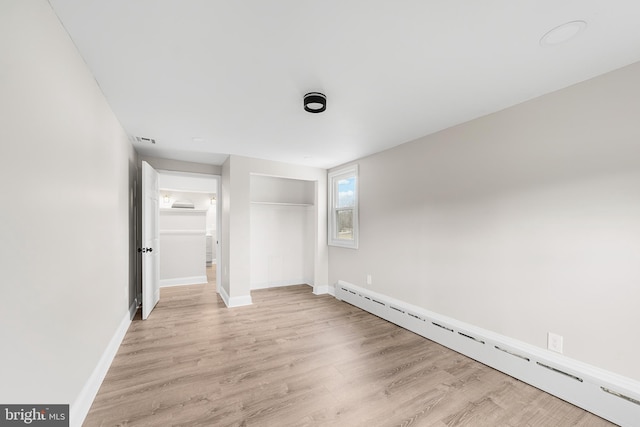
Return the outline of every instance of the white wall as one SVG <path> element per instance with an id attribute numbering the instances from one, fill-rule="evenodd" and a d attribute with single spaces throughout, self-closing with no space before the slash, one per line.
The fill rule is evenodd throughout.
<path id="1" fill-rule="evenodd" d="M 198 163 L 155 157 L 140 155 L 139 157 L 140 161 L 146 161 L 156 170 L 170 171 L 213 175 L 220 175 L 222 170 L 222 166 Z"/>
<path id="2" fill-rule="evenodd" d="M 313 205 L 315 196 L 315 183 L 312 181 L 307 181 L 296 179 L 290 179 L 266 176 L 262 175 L 251 175 L 250 182 L 251 201 L 254 202 L 280 203 Z"/>
<path id="3" fill-rule="evenodd" d="M 159 180 L 159 188 L 163 189 L 179 191 L 209 193 L 216 193 L 217 189 L 217 177 L 213 175 L 198 173 L 179 172 L 163 170 L 158 170 Z"/>
<path id="4" fill-rule="evenodd" d="M 75 403 L 111 339 L 127 316 L 135 294 L 134 215 L 133 191 L 136 174 L 136 155 L 124 132 L 109 107 L 94 79 L 46 0 L 3 0 L 0 4 L 0 95 L 0 187 L 3 209 L 0 225 L 0 340 L 2 344 L 0 370 L 0 403 Z"/>
<path id="5" fill-rule="evenodd" d="M 167 286 L 191 284 L 207 283 L 206 270 L 206 211 L 193 209 L 179 209 L 161 209 L 159 217 L 160 248 L 160 286 Z"/>
<path id="6" fill-rule="evenodd" d="M 220 238 L 219 251 L 220 249 L 219 257 L 217 264 L 217 271 L 220 283 L 219 285 L 220 293 L 228 298 L 230 294 L 230 286 L 229 261 L 231 249 L 230 240 L 231 210 L 231 199 L 230 195 L 231 187 L 231 158 L 229 157 L 223 164 L 221 170 L 221 178 L 220 211 L 220 219 L 221 229 L 218 233 Z"/>
<path id="7" fill-rule="evenodd" d="M 360 250 L 330 247 L 330 282 L 342 280 L 366 287 L 366 274 L 373 276 L 372 290 L 546 349 L 547 331 L 564 336 L 564 355 L 640 381 L 638 326 L 640 322 L 640 145 L 640 63 L 622 69 L 358 161 L 360 173 Z"/>

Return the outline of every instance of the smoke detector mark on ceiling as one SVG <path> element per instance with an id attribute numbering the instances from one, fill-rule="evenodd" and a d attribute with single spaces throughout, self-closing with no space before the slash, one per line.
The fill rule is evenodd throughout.
<path id="1" fill-rule="evenodd" d="M 587 22 L 580 20 L 576 20 L 558 26 L 552 29 L 542 36 L 539 42 L 542 47 L 550 47 L 565 43 L 575 38 L 587 28 Z"/>

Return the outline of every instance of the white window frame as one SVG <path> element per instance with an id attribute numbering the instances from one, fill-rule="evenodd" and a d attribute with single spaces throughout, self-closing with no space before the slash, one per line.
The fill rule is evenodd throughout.
<path id="1" fill-rule="evenodd" d="M 328 204 L 328 245 L 335 246 L 354 249 L 358 249 L 359 223 L 359 188 L 358 165 L 356 164 L 330 172 L 328 175 L 329 199 Z M 336 219 L 336 214 L 338 197 L 337 184 L 341 179 L 355 177 L 354 196 L 353 219 L 353 238 L 349 240 L 337 238 Z"/>

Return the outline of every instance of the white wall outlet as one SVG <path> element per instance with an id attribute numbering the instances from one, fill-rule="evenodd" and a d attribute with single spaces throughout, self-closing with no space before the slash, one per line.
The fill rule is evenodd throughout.
<path id="1" fill-rule="evenodd" d="M 372 276 L 371 274 L 367 274 L 366 279 L 366 281 L 367 285 L 371 285 L 372 283 Z"/>
<path id="2" fill-rule="evenodd" d="M 552 351 L 562 354 L 563 352 L 563 336 L 549 332 L 548 333 L 547 348 Z"/>

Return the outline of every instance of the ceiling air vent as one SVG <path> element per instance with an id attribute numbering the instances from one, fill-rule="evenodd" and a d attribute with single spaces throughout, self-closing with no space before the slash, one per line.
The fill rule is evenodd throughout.
<path id="1" fill-rule="evenodd" d="M 142 143 L 148 143 L 155 144 L 156 142 L 156 140 L 151 138 L 135 136 L 134 138 L 135 142 Z"/>

